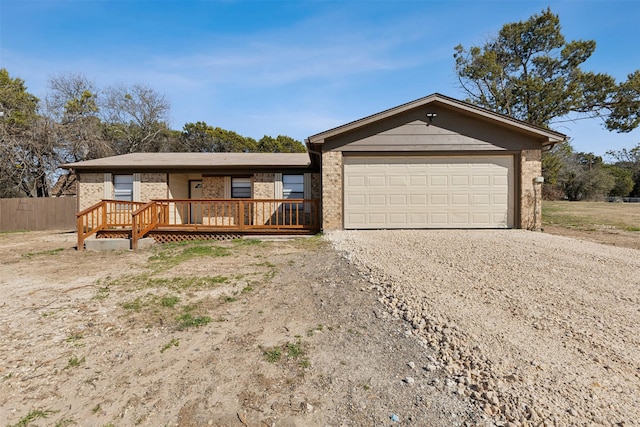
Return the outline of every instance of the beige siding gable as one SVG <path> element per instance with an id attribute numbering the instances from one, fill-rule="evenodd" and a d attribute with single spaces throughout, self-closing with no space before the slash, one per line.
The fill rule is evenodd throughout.
<path id="1" fill-rule="evenodd" d="M 337 136 L 326 141 L 322 149 L 326 151 L 336 149 L 347 152 L 387 151 L 408 152 L 494 151 L 518 151 L 524 149 L 541 149 L 541 142 L 531 136 L 477 117 L 444 108 L 431 105 L 377 122 L 371 124 L 355 131 Z M 430 123 L 427 114 L 437 114 Z"/>

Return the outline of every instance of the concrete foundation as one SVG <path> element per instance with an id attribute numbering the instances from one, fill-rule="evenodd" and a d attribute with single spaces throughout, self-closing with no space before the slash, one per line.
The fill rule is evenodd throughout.
<path id="1" fill-rule="evenodd" d="M 131 240 L 124 238 L 102 238 L 98 239 L 87 239 L 85 242 L 85 249 L 93 251 L 106 251 L 127 250 L 131 250 Z M 138 241 L 138 249 L 144 249 L 156 243 L 153 238 L 144 238 L 139 240 Z"/>

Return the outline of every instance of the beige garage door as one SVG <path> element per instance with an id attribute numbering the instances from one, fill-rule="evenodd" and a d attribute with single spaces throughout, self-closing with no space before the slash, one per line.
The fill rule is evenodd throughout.
<path id="1" fill-rule="evenodd" d="M 350 229 L 407 228 L 513 228 L 514 208 L 514 156 L 454 157 L 383 157 L 344 156 L 344 227 Z"/>

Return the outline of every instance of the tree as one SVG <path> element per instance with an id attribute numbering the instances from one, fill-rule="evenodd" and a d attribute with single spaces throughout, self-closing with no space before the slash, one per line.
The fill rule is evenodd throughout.
<path id="1" fill-rule="evenodd" d="M 188 123 L 184 125 L 181 137 L 181 147 L 183 151 L 200 152 L 252 152 L 256 151 L 256 141 L 252 138 L 243 136 L 233 131 L 226 130 L 219 127 L 214 127 L 200 121 L 195 123 Z"/>
<path id="2" fill-rule="evenodd" d="M 226 130 L 219 127 L 214 127 L 200 121 L 195 123 L 188 123 L 184 125 L 180 138 L 179 151 L 202 152 L 282 152 L 286 153 L 305 152 L 305 148 L 300 141 L 294 139 L 289 136 L 279 135 L 275 138 L 266 135 L 258 141 L 250 137 L 243 136 L 233 131 Z"/>
<path id="3" fill-rule="evenodd" d="M 558 177 L 558 182 L 568 200 L 574 201 L 595 199 L 608 196 L 615 185 L 615 179 L 604 165 L 602 158 L 591 153 L 577 152 L 571 152 L 564 161 Z"/>
<path id="4" fill-rule="evenodd" d="M 279 135 L 275 138 L 266 135 L 258 141 L 257 151 L 261 152 L 282 153 L 302 153 L 306 152 L 305 146 L 299 141 L 289 136 Z"/>
<path id="5" fill-rule="evenodd" d="M 38 115 L 39 99 L 28 92 L 23 80 L 19 78 L 12 78 L 6 69 L 0 69 L 0 138 L 0 197 L 45 197 L 49 195 L 50 178 L 59 161 L 57 141 L 51 121 L 46 117 Z"/>
<path id="6" fill-rule="evenodd" d="M 628 80 L 620 85 L 613 99 L 610 116 L 607 119 L 606 124 L 609 129 L 615 129 L 621 132 L 628 132 L 636 128 L 640 125 L 640 70 L 638 70 L 628 76 Z"/>
<path id="7" fill-rule="evenodd" d="M 108 87 L 104 92 L 104 98 L 101 103 L 103 120 L 106 124 L 107 136 L 114 141 L 116 154 L 120 154 L 136 152 L 147 152 L 169 151 L 170 147 L 170 130 L 168 124 L 170 105 L 164 96 L 147 86 L 140 84 L 135 84 L 129 87 L 122 84 Z"/>
<path id="8" fill-rule="evenodd" d="M 640 144 L 631 149 L 613 150 L 607 151 L 606 155 L 616 160 L 614 165 L 629 172 L 634 183 L 633 189 L 630 191 L 629 195 L 636 197 L 640 197 Z"/>
<path id="9" fill-rule="evenodd" d="M 456 70 L 461 87 L 469 97 L 469 101 L 478 105 L 539 126 L 549 127 L 553 120 L 573 113 L 578 116 L 595 117 L 606 117 L 605 124 L 608 130 L 629 131 L 639 125 L 638 111 L 640 106 L 640 70 L 633 73 L 627 82 L 617 85 L 614 78 L 607 74 L 583 71 L 580 67 L 594 53 L 596 42 L 591 40 L 566 41 L 561 31 L 559 18 L 548 9 L 523 21 L 504 25 L 497 35 L 482 45 L 465 49 L 461 44 L 455 47 Z"/>
<path id="10" fill-rule="evenodd" d="M 603 165 L 607 171 L 614 179 L 614 185 L 608 195 L 611 197 L 625 197 L 630 195 L 635 185 L 632 172 L 630 170 L 614 165 Z"/>
<path id="11" fill-rule="evenodd" d="M 46 110 L 57 124 L 59 138 L 63 141 L 64 147 L 63 157 L 65 162 L 72 162 L 103 157 L 112 155 L 114 151 L 111 142 L 104 137 L 103 125 L 99 117 L 98 92 L 94 84 L 81 74 L 61 74 L 49 78 L 50 91 L 46 99 Z"/>

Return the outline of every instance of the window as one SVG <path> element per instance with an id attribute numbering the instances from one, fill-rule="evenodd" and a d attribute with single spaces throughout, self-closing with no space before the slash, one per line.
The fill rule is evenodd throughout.
<path id="1" fill-rule="evenodd" d="M 283 197 L 285 199 L 304 199 L 304 175 L 300 174 L 300 175 L 282 175 Z"/>
<path id="2" fill-rule="evenodd" d="M 114 199 L 122 201 L 133 201 L 133 175 L 113 175 L 114 195 Z"/>
<path id="3" fill-rule="evenodd" d="M 231 180 L 231 198 L 251 198 L 251 178 L 237 178 L 233 177 Z"/>

